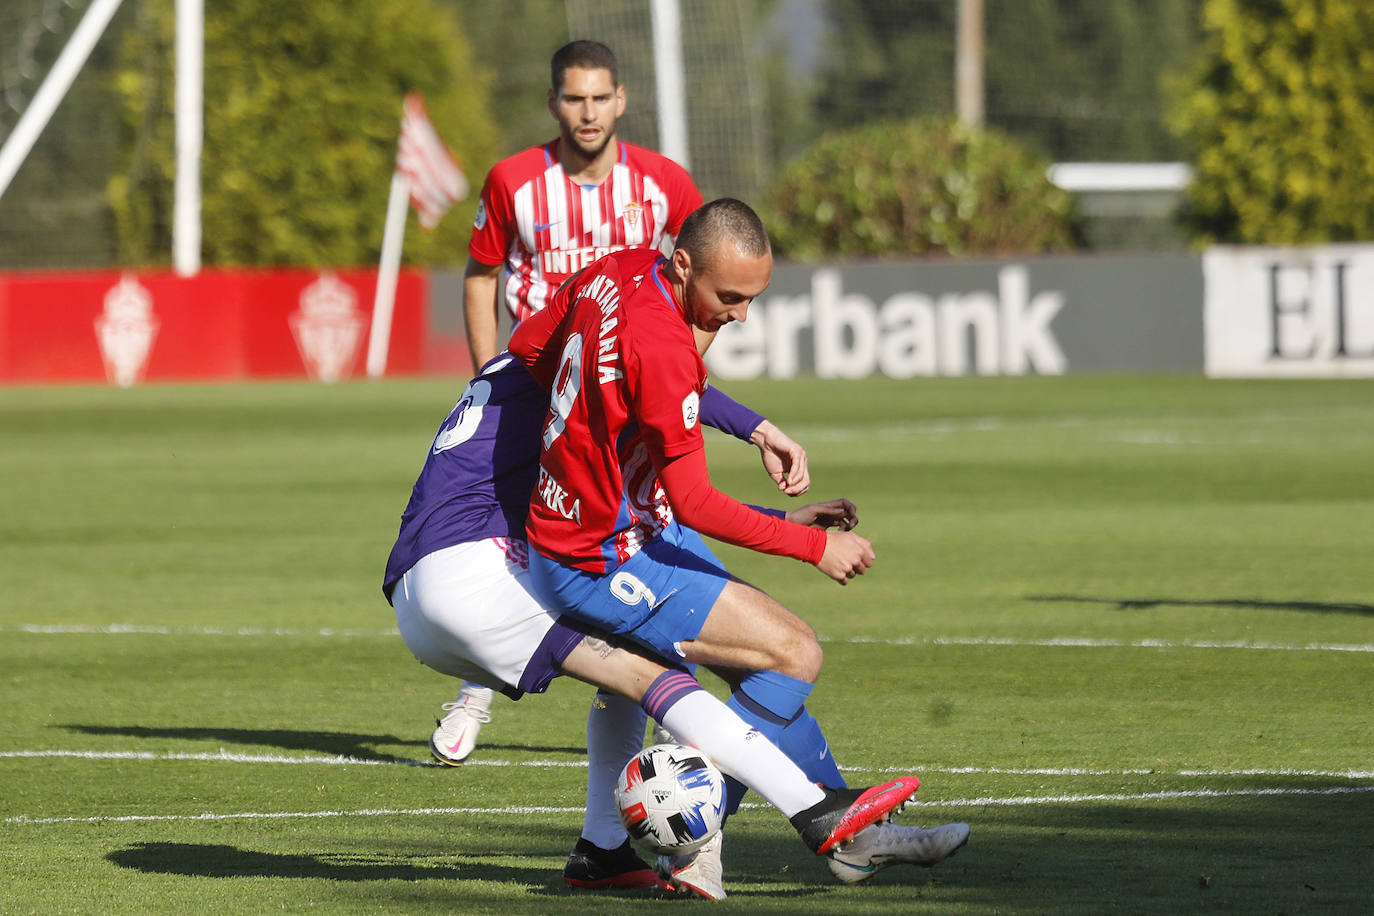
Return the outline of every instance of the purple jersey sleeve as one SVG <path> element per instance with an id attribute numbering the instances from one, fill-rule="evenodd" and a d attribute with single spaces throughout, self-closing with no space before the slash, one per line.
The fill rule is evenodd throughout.
<path id="1" fill-rule="evenodd" d="M 708 386 L 700 401 L 700 418 L 703 423 L 742 440 L 748 441 L 753 432 L 766 419 L 761 415 L 735 401 L 713 386 Z"/>

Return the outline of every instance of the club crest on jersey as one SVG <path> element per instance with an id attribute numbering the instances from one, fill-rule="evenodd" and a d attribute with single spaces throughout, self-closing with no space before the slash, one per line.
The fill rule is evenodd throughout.
<path id="1" fill-rule="evenodd" d="M 623 211 L 623 215 L 628 227 L 633 227 L 638 224 L 643 204 L 634 200 L 625 204 Z"/>
<path id="2" fill-rule="evenodd" d="M 695 391 L 691 391 L 682 403 L 682 413 L 685 428 L 690 430 L 696 426 L 698 420 L 699 408 L 699 394 Z"/>

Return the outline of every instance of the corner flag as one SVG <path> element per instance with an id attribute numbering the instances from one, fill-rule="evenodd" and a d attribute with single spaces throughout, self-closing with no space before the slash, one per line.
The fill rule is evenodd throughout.
<path id="1" fill-rule="evenodd" d="M 419 92 L 411 91 L 405 96 L 396 163 L 396 168 L 408 181 L 411 201 L 424 228 L 432 230 L 453 204 L 466 198 L 469 189 L 466 178 L 457 159 L 442 140 L 431 122 Z"/>
<path id="2" fill-rule="evenodd" d="M 459 162 L 440 137 L 429 117 L 419 93 L 411 90 L 405 96 L 395 165 L 388 204 L 366 362 L 368 376 L 379 378 L 385 371 L 408 200 L 415 208 L 423 229 L 433 229 L 452 205 L 468 196 L 469 187 Z"/>

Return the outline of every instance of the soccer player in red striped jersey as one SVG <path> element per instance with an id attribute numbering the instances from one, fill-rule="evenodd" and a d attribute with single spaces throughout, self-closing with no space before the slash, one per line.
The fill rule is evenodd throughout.
<path id="1" fill-rule="evenodd" d="M 626 99 L 614 52 L 600 41 L 578 40 L 561 47 L 552 57 L 547 107 L 559 126 L 559 137 L 498 162 L 486 176 L 476 216 L 464 282 L 464 316 L 469 349 L 475 372 L 498 355 L 500 274 L 505 273 L 505 306 L 514 324 L 541 310 L 563 280 L 607 253 L 628 248 L 658 249 L 666 236 L 675 236 L 687 215 L 702 203 L 702 197 L 686 170 L 665 156 L 616 139 L 616 122 L 625 109 Z M 473 752 L 481 726 L 491 720 L 492 689 L 466 681 L 432 735 L 430 748 L 438 761 L 455 766 Z M 797 481 L 792 495 L 806 488 Z"/>
<path id="2" fill-rule="evenodd" d="M 610 252 L 631 248 L 658 249 L 666 236 L 675 236 L 686 216 L 703 202 L 700 193 L 684 168 L 661 154 L 618 140 L 615 127 L 627 104 L 613 52 L 602 43 L 582 40 L 563 46 L 552 58 L 548 108 L 559 126 L 559 137 L 498 162 L 486 176 L 471 239 L 464 288 L 465 322 L 474 367 L 483 365 L 498 353 L 498 277 L 506 272 L 505 306 L 516 323 L 541 310 L 562 281 Z"/>

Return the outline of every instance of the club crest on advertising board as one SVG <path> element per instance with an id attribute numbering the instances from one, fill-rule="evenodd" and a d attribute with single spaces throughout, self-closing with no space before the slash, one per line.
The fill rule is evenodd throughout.
<path id="1" fill-rule="evenodd" d="M 152 294 L 132 274 L 126 274 L 104 296 L 103 311 L 94 322 L 95 332 L 108 380 L 112 383 L 125 388 L 135 385 L 143 376 L 159 323 L 153 312 Z"/>
<path id="2" fill-rule="evenodd" d="M 330 271 L 325 271 L 301 293 L 299 311 L 289 316 L 288 321 L 310 378 L 332 384 L 347 375 L 355 360 L 360 342 L 364 316 L 357 304 L 357 293 Z"/>

